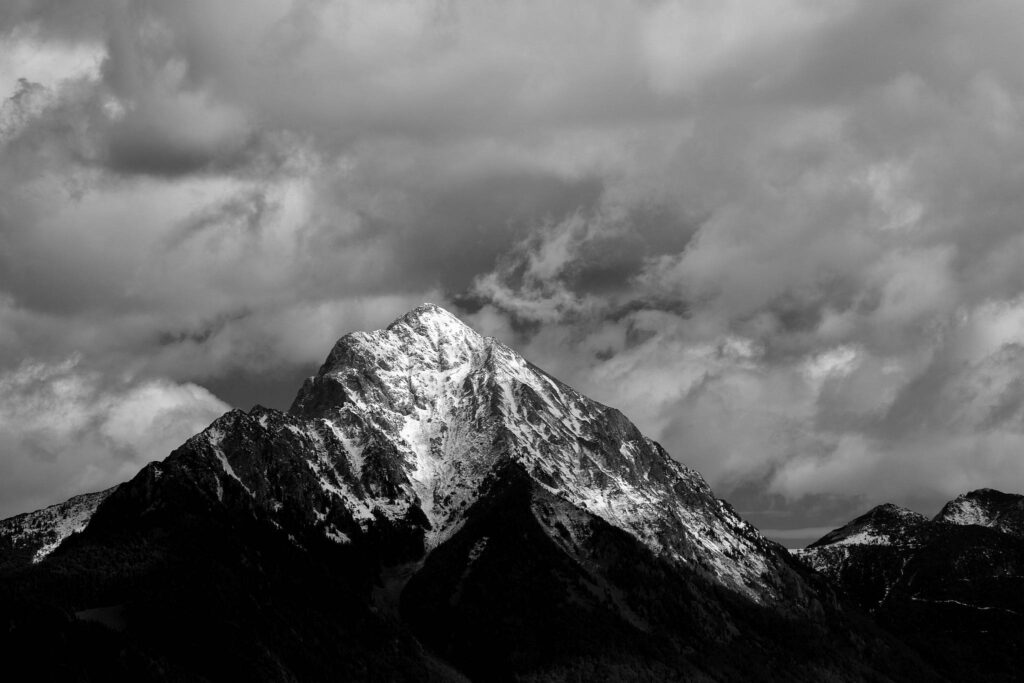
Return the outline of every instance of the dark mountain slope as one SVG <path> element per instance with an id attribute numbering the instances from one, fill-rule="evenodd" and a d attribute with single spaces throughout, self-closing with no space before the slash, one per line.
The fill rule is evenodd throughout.
<path id="1" fill-rule="evenodd" d="M 115 671 L 126 680 L 430 680 L 430 662 L 404 627 L 374 612 L 366 597 L 376 577 L 376 564 L 355 552 L 307 534 L 301 548 L 266 519 L 244 507 L 222 508 L 189 491 L 173 469 L 162 474 L 151 496 L 144 492 L 153 483 L 141 476 L 125 485 L 125 494 L 109 501 L 84 533 L 70 539 L 46 561 L 4 578 L 0 603 L 22 613 L 4 647 L 12 647 L 3 660 L 31 667 L 41 680 L 77 680 L 84 671 L 101 671 L 90 679 L 105 680 Z M 78 646 L 78 662 L 66 656 L 67 645 L 98 638 L 101 630 L 106 647 Z M 33 628 L 32 620 L 40 604 L 49 604 L 54 620 Z"/>
<path id="2" fill-rule="evenodd" d="M 402 612 L 425 643 L 477 680 L 530 680 L 543 671 L 542 680 L 807 680 L 863 680 L 879 676 L 882 670 L 898 679 L 927 678 L 924 665 L 902 655 L 899 646 L 830 603 L 822 604 L 814 620 L 797 620 L 753 602 L 650 553 L 633 537 L 537 486 L 517 465 L 511 465 L 487 484 L 488 491 L 471 512 L 469 521 L 451 540 L 432 553 L 402 594 Z M 798 580 L 807 590 L 829 591 L 803 573 Z"/>

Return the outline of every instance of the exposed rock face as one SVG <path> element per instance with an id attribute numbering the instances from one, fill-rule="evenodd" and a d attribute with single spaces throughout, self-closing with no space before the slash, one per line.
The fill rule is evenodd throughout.
<path id="1" fill-rule="evenodd" d="M 857 603 L 874 614 L 879 623 L 915 645 L 930 661 L 937 661 L 958 680 L 1014 680 L 1024 653 L 1024 536 L 1021 532 L 1021 496 L 985 489 L 967 493 L 946 504 L 933 520 L 890 504 L 879 506 L 793 554 L 831 580 Z"/>
<path id="2" fill-rule="evenodd" d="M 718 500 L 698 473 L 676 462 L 618 411 L 590 400 L 540 370 L 497 341 L 482 337 L 444 310 L 428 304 L 415 309 L 379 332 L 349 334 L 338 341 L 317 375 L 305 382 L 288 413 L 262 408 L 228 412 L 169 456 L 72 515 L 55 515 L 52 528 L 85 526 L 40 563 L 12 560 L 5 596 L 63 596 L 62 609 L 80 616 L 44 627 L 75 643 L 83 621 L 101 615 L 131 639 L 109 643 L 128 672 L 173 670 L 182 677 L 280 679 L 350 678 L 460 680 L 460 672 L 484 680 L 581 677 L 630 679 L 751 678 L 863 680 L 883 671 L 896 679 L 929 678 L 927 666 L 907 659 L 897 643 L 849 621 L 830 588 Z M 230 647 L 211 649 L 196 642 L 206 632 L 213 639 L 230 636 Z M 107 660 L 83 654 L 106 674 Z"/>

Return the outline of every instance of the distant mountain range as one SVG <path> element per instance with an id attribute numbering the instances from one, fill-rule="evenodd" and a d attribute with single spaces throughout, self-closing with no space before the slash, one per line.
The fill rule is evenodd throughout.
<path id="1" fill-rule="evenodd" d="M 946 504 L 933 519 L 891 504 L 880 505 L 794 554 L 834 583 L 859 606 L 871 613 L 880 625 L 901 638 L 953 680 L 1020 680 L 1024 675 L 1024 496 L 983 489 L 964 494 Z"/>
<path id="2" fill-rule="evenodd" d="M 169 455 L 119 486 L 0 522 L 0 655 L 9 672 L 29 672 L 35 680 L 499 681 L 636 680 L 922 681 L 1012 678 L 1021 640 L 1021 497 L 978 491 L 949 503 L 935 522 L 891 506 L 878 508 L 794 555 L 764 537 L 714 494 L 698 473 L 678 463 L 618 411 L 586 398 L 491 338 L 482 337 L 451 314 L 429 303 L 410 312 L 382 331 L 349 334 L 339 340 L 316 376 L 306 381 L 289 410 L 231 411 Z M 937 653 L 912 630 L 922 612 L 982 616 L 956 621 L 961 649 Z M 991 632 L 989 662 L 970 670 L 960 664 L 982 627 Z"/>

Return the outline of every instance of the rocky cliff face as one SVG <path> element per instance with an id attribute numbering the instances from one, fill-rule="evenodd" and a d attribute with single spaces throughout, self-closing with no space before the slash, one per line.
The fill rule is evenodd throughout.
<path id="1" fill-rule="evenodd" d="M 618 411 L 586 398 L 436 306 L 423 305 L 378 332 L 348 334 L 335 345 L 318 374 L 305 382 L 290 410 L 232 411 L 130 481 L 40 525 L 81 530 L 33 551 L 33 558 L 12 561 L 1 597 L 59 596 L 63 616 L 43 628 L 72 643 L 96 620 L 130 637 L 138 661 L 116 661 L 128 671 L 172 669 L 184 677 L 273 679 L 398 678 L 560 679 L 575 676 L 629 679 L 715 677 L 820 680 L 823 675 L 860 680 L 874 671 L 929 673 L 883 635 L 864 629 L 842 611 L 831 589 L 717 499 L 699 474 L 672 459 Z M 16 608 L 10 619 L 27 643 L 42 641 Z M 212 650 L 194 640 L 207 630 L 214 639 L 229 636 L 230 646 Z M 112 652 L 134 652 L 105 631 Z M 111 664 L 88 653 L 90 666 Z"/>

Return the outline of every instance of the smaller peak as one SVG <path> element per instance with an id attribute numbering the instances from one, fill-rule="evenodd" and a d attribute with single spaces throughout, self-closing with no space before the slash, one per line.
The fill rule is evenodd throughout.
<path id="1" fill-rule="evenodd" d="M 963 494 L 945 504 L 935 518 L 936 521 L 960 525 L 998 526 L 1002 517 L 1007 514 L 1016 517 L 1022 514 L 1018 510 L 1024 509 L 1024 496 L 1004 492 L 989 488 L 981 488 Z"/>
<path id="2" fill-rule="evenodd" d="M 919 513 L 899 505 L 890 502 L 886 502 L 873 508 L 863 515 L 849 523 L 853 525 L 873 522 L 892 521 L 898 521 L 902 523 L 911 523 L 927 521 L 927 517 Z"/>
<path id="3" fill-rule="evenodd" d="M 902 506 L 889 502 L 878 505 L 869 511 L 868 515 L 895 515 L 903 517 L 909 516 L 916 517 L 922 515 Z"/>
<path id="4" fill-rule="evenodd" d="M 885 503 L 875 507 L 844 525 L 832 531 L 808 546 L 808 548 L 837 544 L 852 545 L 890 545 L 908 530 L 915 529 L 929 520 L 923 515 L 893 503 Z"/>
<path id="5" fill-rule="evenodd" d="M 1018 494 L 1007 493 L 991 488 L 980 488 L 962 494 L 947 502 L 939 514 L 940 518 L 944 513 L 962 508 L 981 505 L 986 506 L 1003 504 L 1016 501 L 1023 497 Z"/>

